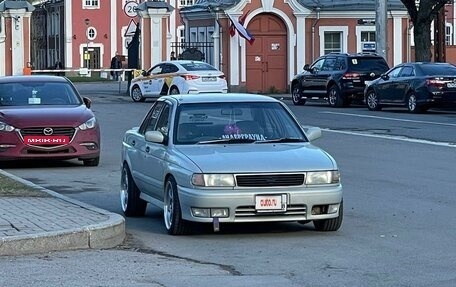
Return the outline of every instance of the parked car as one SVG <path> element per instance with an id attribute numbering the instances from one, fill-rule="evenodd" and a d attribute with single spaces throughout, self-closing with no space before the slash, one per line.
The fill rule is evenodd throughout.
<path id="1" fill-rule="evenodd" d="M 0 78 L 0 161 L 10 160 L 55 159 L 59 160 L 74 159 L 79 159 L 87 166 L 95 166 L 99 165 L 100 149 L 100 128 L 91 108 L 91 99 L 81 97 L 72 83 L 66 77 L 50 76 L 9 76 Z"/>
<path id="2" fill-rule="evenodd" d="M 130 94 L 134 102 L 143 102 L 146 98 L 153 97 L 157 98 L 162 95 L 175 94 L 221 93 L 226 93 L 228 89 L 224 73 L 207 63 L 199 61 L 183 60 L 175 60 L 162 62 L 143 72 L 140 76 L 133 79 L 130 86 Z"/>
<path id="3" fill-rule="evenodd" d="M 313 222 L 317 231 L 337 231 L 341 225 L 343 217 L 342 188 L 338 167 L 334 159 L 326 152 L 310 143 L 322 135 L 319 128 L 309 128 L 306 133 L 287 107 L 278 100 L 263 95 L 231 94 L 172 95 L 159 98 L 151 108 L 140 125 L 127 131 L 123 139 L 121 157 L 121 189 L 120 193 L 121 207 L 126 216 L 144 216 L 147 203 L 152 203 L 163 209 L 164 224 L 169 234 L 174 235 L 185 234 L 191 231 L 191 222 L 212 223 L 214 230 L 219 230 L 221 223 L 284 221 Z"/>
<path id="4" fill-rule="evenodd" d="M 416 113 L 424 112 L 433 107 L 441 107 L 451 105 L 456 106 L 456 66 L 448 63 L 415 62 L 413 63 L 404 63 L 396 66 L 366 87 L 365 92 L 365 101 L 369 110 L 376 111 L 388 106 L 403 106 L 407 108 L 409 112 Z"/>
<path id="5" fill-rule="evenodd" d="M 320 99 L 326 99 L 331 107 L 345 107 L 350 105 L 354 101 L 358 101 L 362 102 L 364 93 L 365 85 L 378 77 L 389 69 L 388 65 L 382 56 L 372 53 L 349 54 L 343 53 L 330 53 L 319 58 L 311 65 L 305 64 L 303 72 L 295 76 L 291 82 L 292 100 L 294 105 L 304 105 L 307 100 L 315 98 Z"/>

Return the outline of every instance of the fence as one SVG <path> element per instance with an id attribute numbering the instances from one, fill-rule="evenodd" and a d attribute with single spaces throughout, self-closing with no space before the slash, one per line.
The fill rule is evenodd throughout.
<path id="1" fill-rule="evenodd" d="M 47 75 L 68 76 L 69 77 L 75 76 L 84 77 L 91 77 L 96 76 L 91 73 L 97 73 L 100 79 L 109 79 L 110 72 L 120 72 L 120 75 L 118 79 L 119 87 L 119 94 L 121 91 L 121 85 L 122 81 L 130 81 L 133 77 L 138 75 L 139 70 L 133 69 L 94 69 L 80 68 L 78 69 L 48 69 L 36 70 L 32 69 L 31 72 L 32 75 L 42 74 Z M 129 73 L 131 76 L 130 80 L 128 77 Z"/>
<path id="2" fill-rule="evenodd" d="M 171 42 L 171 51 L 173 51 L 179 60 L 180 59 L 201 60 L 206 62 L 209 64 L 214 65 L 214 49 L 213 42 Z"/>

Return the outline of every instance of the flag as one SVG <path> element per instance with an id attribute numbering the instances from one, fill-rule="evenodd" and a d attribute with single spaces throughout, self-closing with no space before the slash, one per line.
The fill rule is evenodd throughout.
<path id="1" fill-rule="evenodd" d="M 247 40 L 250 44 L 254 44 L 255 39 L 248 31 L 243 25 L 246 17 L 249 13 L 250 11 L 247 12 L 247 13 L 240 17 L 239 21 L 234 20 L 228 13 L 228 16 L 231 22 L 231 25 L 229 31 L 230 35 L 234 37 L 236 30 L 238 31 L 240 36 Z"/>

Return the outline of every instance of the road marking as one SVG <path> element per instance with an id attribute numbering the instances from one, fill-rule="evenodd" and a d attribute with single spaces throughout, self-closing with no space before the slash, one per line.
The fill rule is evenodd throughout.
<path id="1" fill-rule="evenodd" d="M 324 129 L 322 128 L 323 131 L 351 135 L 368 137 L 385 139 L 392 140 L 408 142 L 414 143 L 418 143 L 437 146 L 442 146 L 447 147 L 456 148 L 456 143 L 440 142 L 433 141 L 418 139 L 414 139 L 401 136 L 380 135 L 374 134 L 359 133 L 347 131 L 334 130 L 330 129 Z"/>
<path id="2" fill-rule="evenodd" d="M 319 113 L 333 114 L 347 116 L 359 117 L 368 118 L 372 118 L 385 120 L 398 121 L 406 122 L 419 123 L 429 124 L 447 126 L 451 126 L 456 127 L 456 124 L 427 121 L 415 120 L 402 119 L 383 117 L 377 116 L 363 115 L 346 113 L 324 111 Z"/>

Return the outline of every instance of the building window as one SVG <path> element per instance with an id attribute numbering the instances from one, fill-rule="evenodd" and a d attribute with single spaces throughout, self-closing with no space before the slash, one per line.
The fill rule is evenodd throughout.
<path id="1" fill-rule="evenodd" d="M 342 32 L 325 32 L 324 35 L 324 54 L 327 54 L 333 52 L 342 52 L 342 46 L 341 48 L 342 40 Z"/>
<path id="2" fill-rule="evenodd" d="M 179 7 L 185 7 L 194 5 L 195 0 L 179 0 Z"/>
<path id="3" fill-rule="evenodd" d="M 95 40 L 96 36 L 97 36 L 97 32 L 95 28 L 93 27 L 89 27 L 87 30 L 87 35 L 86 35 L 89 41 L 90 40 Z"/>
<path id="4" fill-rule="evenodd" d="M 445 44 L 448 45 L 453 45 L 453 27 L 451 23 L 446 23 L 445 30 Z"/>
<path id="5" fill-rule="evenodd" d="M 100 8 L 100 4 L 99 2 L 101 1 L 97 0 L 83 0 L 83 9 L 96 9 Z"/>
<path id="6" fill-rule="evenodd" d="M 320 50 L 319 55 L 313 55 L 316 57 L 327 54 L 333 52 L 346 53 L 348 50 L 348 26 L 319 26 L 319 41 L 320 47 L 319 45 Z"/>
<path id="7" fill-rule="evenodd" d="M 362 31 L 361 34 L 361 42 L 374 42 L 376 41 L 375 36 L 375 31 Z"/>

